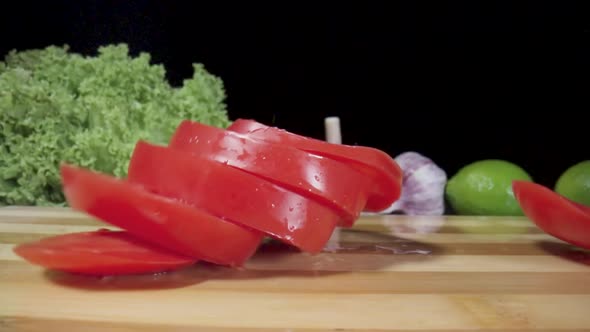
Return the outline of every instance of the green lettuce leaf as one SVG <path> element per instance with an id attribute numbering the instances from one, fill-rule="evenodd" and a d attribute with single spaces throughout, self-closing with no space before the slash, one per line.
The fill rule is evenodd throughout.
<path id="1" fill-rule="evenodd" d="M 206 71 L 202 64 L 193 64 L 194 74 L 179 87 L 172 87 L 166 79 L 165 67 L 151 63 L 150 54 L 142 53 L 135 57 L 130 55 L 127 44 L 101 46 L 95 56 L 85 56 L 70 52 L 67 46 L 23 51 L 11 51 L 0 65 L 0 205 L 66 205 L 59 176 L 59 163 L 67 162 L 120 177 L 126 176 L 129 159 L 137 140 L 142 139 L 158 144 L 167 144 L 174 130 L 184 118 L 223 128 L 229 125 L 225 102 L 226 96 L 222 80 Z"/>

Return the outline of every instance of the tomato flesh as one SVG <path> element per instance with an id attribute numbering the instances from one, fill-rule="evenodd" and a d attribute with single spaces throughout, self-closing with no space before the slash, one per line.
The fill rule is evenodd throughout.
<path id="1" fill-rule="evenodd" d="M 113 275 L 132 274 L 155 273 L 169 271 L 188 266 L 197 263 L 196 259 L 180 255 L 139 240 L 128 232 L 122 231 L 98 230 L 100 231 L 75 233 L 47 237 L 36 241 L 18 245 L 13 249 L 15 253 L 29 262 L 50 269 L 89 275 Z"/>
<path id="2" fill-rule="evenodd" d="M 522 209 L 525 215 L 535 223 L 540 228 L 547 233 L 557 238 L 569 243 L 583 248 L 590 249 L 590 207 L 575 202 L 541 185 L 529 181 L 515 180 L 512 185 L 514 194 Z"/>
<path id="3" fill-rule="evenodd" d="M 128 181 L 142 185 L 154 193 L 179 200 L 195 206 L 221 218 L 256 229 L 308 252 L 319 252 L 326 244 L 340 219 L 339 215 L 327 206 L 280 187 L 266 180 L 241 170 L 213 160 L 167 147 L 159 146 L 139 141 L 133 152 L 128 172 Z"/>
<path id="4" fill-rule="evenodd" d="M 357 170 L 343 163 L 311 154 L 301 150 L 276 144 L 272 144 L 253 139 L 247 136 L 215 127 L 187 120 L 182 122 L 171 139 L 169 147 L 192 153 L 204 158 L 208 158 L 245 171 L 268 180 L 294 192 L 323 203 L 338 211 L 343 219 L 342 226 L 352 226 L 366 204 L 369 179 Z"/>
<path id="5" fill-rule="evenodd" d="M 381 211 L 387 208 L 401 196 L 402 176 L 402 170 L 394 159 L 381 150 L 368 147 L 336 144 L 295 134 L 280 128 L 268 126 L 253 120 L 243 119 L 238 119 L 229 126 L 228 130 L 247 135 L 259 140 L 290 146 L 315 154 L 346 163 L 364 173 L 373 180 L 365 210 L 374 212 Z"/>
<path id="6" fill-rule="evenodd" d="M 149 243 L 163 247 L 179 254 L 223 265 L 238 266 L 254 254 L 264 235 L 263 233 L 237 225 L 211 215 L 200 209 L 149 192 L 137 185 L 103 174 L 69 165 L 63 164 L 61 170 L 63 188 L 67 201 L 73 209 L 80 210 L 105 222 L 126 230 L 133 235 Z"/>

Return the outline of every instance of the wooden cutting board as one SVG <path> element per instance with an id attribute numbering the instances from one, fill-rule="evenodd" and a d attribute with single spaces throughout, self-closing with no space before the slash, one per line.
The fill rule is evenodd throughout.
<path id="1" fill-rule="evenodd" d="M 93 230 L 106 225 L 65 209 L 31 208 L 0 208 L 0 331 L 273 331 L 499 331 L 590 331 L 590 252 L 577 249 L 543 233 L 525 218 L 367 216 L 361 218 L 355 228 L 337 232 L 323 254 L 313 256 L 300 253 L 279 245 L 264 246 L 242 269 L 232 269 L 202 264 L 169 274 L 111 278 L 93 278 L 44 271 L 23 261 L 11 251 L 15 244 L 54 234 Z"/>

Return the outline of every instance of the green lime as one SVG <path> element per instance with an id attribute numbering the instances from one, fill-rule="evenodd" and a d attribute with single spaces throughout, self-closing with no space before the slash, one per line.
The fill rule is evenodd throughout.
<path id="1" fill-rule="evenodd" d="M 590 206 L 590 160 L 586 160 L 573 165 L 564 172 L 559 178 L 556 183 L 555 190 L 558 193 L 572 200 L 584 205 Z"/>
<path id="2" fill-rule="evenodd" d="M 490 159 L 473 162 L 463 167 L 449 180 L 445 189 L 445 194 L 448 202 L 455 212 L 462 215 L 487 215 L 522 216 L 523 212 L 515 198 L 512 189 L 512 181 L 517 179 L 522 180 L 532 181 L 531 177 L 526 171 L 516 164 L 504 160 Z"/>

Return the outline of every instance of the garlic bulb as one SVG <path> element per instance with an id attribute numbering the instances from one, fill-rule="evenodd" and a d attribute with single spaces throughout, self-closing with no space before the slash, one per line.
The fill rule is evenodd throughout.
<path id="1" fill-rule="evenodd" d="M 418 153 L 409 151 L 398 155 L 395 160 L 403 170 L 402 192 L 400 198 L 387 209 L 379 213 L 385 214 L 395 212 L 401 212 L 408 215 L 440 215 L 444 214 L 445 207 L 444 198 L 444 192 L 447 180 L 447 175 L 445 171 L 439 167 L 430 159 Z"/>

